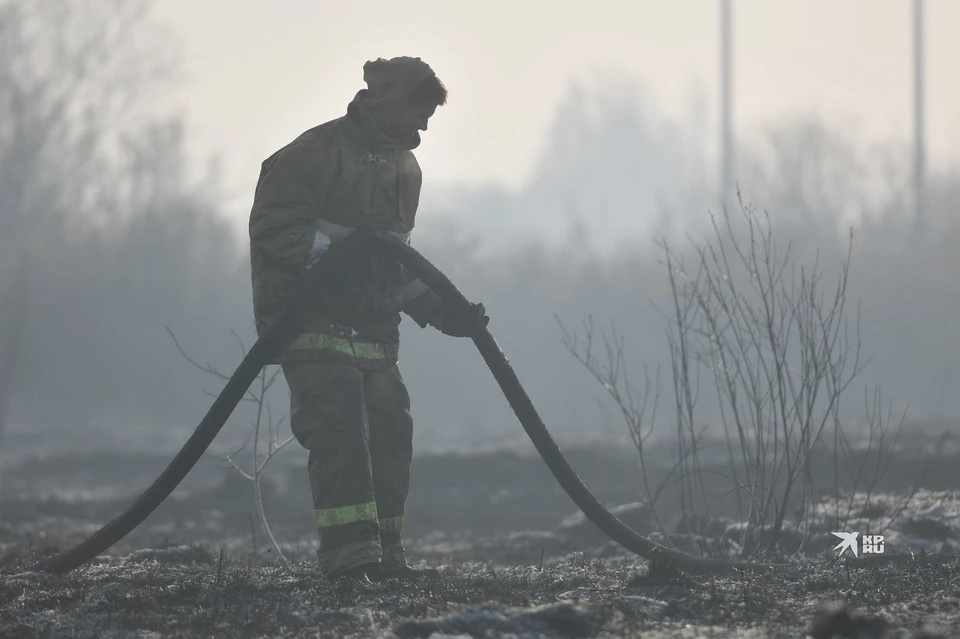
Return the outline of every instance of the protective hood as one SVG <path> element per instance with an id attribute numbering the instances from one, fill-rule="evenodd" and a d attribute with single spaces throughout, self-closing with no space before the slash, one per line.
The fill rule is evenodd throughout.
<path id="1" fill-rule="evenodd" d="M 368 88 L 360 90 L 348 107 L 348 114 L 359 118 L 367 132 L 386 146 L 413 149 L 420 145 L 419 131 L 414 133 L 409 140 L 398 140 L 387 133 L 399 119 L 403 108 L 416 86 L 425 79 L 435 75 L 430 66 L 417 57 L 396 57 L 389 60 L 382 58 L 364 64 L 364 79 Z"/>

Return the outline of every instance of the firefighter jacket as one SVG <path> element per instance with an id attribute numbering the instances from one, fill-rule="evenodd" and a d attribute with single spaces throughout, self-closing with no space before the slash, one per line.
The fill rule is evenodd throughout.
<path id="1" fill-rule="evenodd" d="M 310 129 L 264 161 L 256 188 L 249 225 L 254 312 L 258 333 L 262 333 L 273 320 L 306 273 L 331 245 L 341 240 L 363 223 L 409 241 L 414 227 L 422 180 L 421 170 L 412 151 L 420 144 L 419 132 L 403 141 L 386 134 L 416 85 L 434 72 L 418 58 L 396 58 L 366 63 L 364 70 L 368 88 L 358 92 L 343 116 Z M 398 264 L 372 251 L 335 274 L 332 282 L 311 299 L 297 332 L 270 363 L 319 360 L 382 360 L 386 365 L 396 362 L 401 312 L 406 312 L 423 328 L 440 308 L 438 296 Z"/>

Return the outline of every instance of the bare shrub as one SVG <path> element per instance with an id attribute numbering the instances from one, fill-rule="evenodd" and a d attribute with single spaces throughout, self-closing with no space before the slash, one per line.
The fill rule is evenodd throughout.
<path id="1" fill-rule="evenodd" d="M 661 470 L 659 483 L 653 486 L 646 442 L 655 429 L 661 377 L 657 371 L 655 400 L 650 399 L 651 380 L 647 368 L 642 392 L 634 391 L 625 371 L 622 339 L 613 334 L 603 336 L 605 362 L 597 361 L 592 321 L 586 323 L 583 340 L 564 330 L 565 348 L 591 373 L 617 405 L 642 462 L 644 491 L 655 513 L 667 487 L 671 486 L 682 518 L 678 531 L 704 540 L 725 534 L 741 557 L 754 557 L 774 550 L 791 523 L 801 542 L 787 545 L 799 552 L 808 538 L 811 518 L 827 493 L 846 504 L 845 518 L 836 504 L 834 521 L 848 523 L 854 505 L 873 494 L 896 449 L 903 423 L 880 413 L 881 392 L 867 406 L 866 432 L 854 451 L 854 430 L 840 418 L 841 400 L 865 365 L 859 337 L 860 311 L 851 318 L 847 292 L 853 240 L 851 231 L 846 254 L 831 283 L 816 254 L 809 264 L 797 263 L 790 242 L 784 249 L 776 242 L 770 217 L 740 202 L 740 216 L 711 217 L 711 232 L 703 242 L 691 239 L 688 253 L 677 252 L 665 239 L 657 242 L 669 283 L 669 310 L 660 310 L 666 320 L 673 396 L 674 459 Z M 702 460 L 703 444 L 711 423 L 721 426 L 725 460 L 720 467 Z M 716 504 L 731 496 L 736 525 L 718 529 Z M 814 455 L 824 452 L 834 460 L 833 478 L 813 470 Z M 714 420 L 700 406 L 703 392 L 715 394 Z M 654 516 L 663 534 L 670 538 L 659 515 Z"/>
<path id="2" fill-rule="evenodd" d="M 256 381 L 241 400 L 254 406 L 254 416 L 252 425 L 241 444 L 232 452 L 215 458 L 226 463 L 228 467 L 252 483 L 254 503 L 261 526 L 274 551 L 281 560 L 288 562 L 271 530 L 264 506 L 261 481 L 266 467 L 273 458 L 295 439 L 292 435 L 283 437 L 280 432 L 285 419 L 274 420 L 269 400 L 267 396 L 282 369 L 278 366 L 267 366 L 262 369 Z M 223 373 L 209 363 L 201 364 L 189 356 L 182 347 L 173 332 L 166 328 L 180 354 L 194 367 L 224 382 L 230 379 L 230 375 Z M 239 346 L 242 356 L 246 356 L 247 348 L 235 331 L 231 331 Z M 217 394 L 204 390 L 210 397 L 216 398 Z"/>

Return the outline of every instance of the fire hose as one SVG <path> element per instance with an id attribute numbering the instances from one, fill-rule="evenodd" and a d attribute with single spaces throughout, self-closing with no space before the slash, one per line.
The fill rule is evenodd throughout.
<path id="1" fill-rule="evenodd" d="M 332 246 L 325 256 L 313 267 L 272 324 L 261 333 L 187 442 L 156 480 L 123 512 L 76 546 L 43 561 L 37 569 L 61 575 L 88 562 L 122 539 L 147 518 L 173 491 L 198 461 L 223 426 L 266 363 L 281 349 L 297 329 L 301 311 L 317 289 L 336 275 L 338 268 L 363 251 L 379 251 L 408 268 L 447 303 L 468 305 L 467 299 L 443 273 L 412 247 L 392 235 L 364 227 Z M 624 548 L 652 562 L 695 574 L 769 570 L 775 565 L 700 557 L 663 546 L 639 534 L 620 521 L 588 489 L 568 462 L 544 424 L 507 359 L 489 330 L 485 328 L 471 338 L 536 449 L 558 482 L 589 520 Z"/>

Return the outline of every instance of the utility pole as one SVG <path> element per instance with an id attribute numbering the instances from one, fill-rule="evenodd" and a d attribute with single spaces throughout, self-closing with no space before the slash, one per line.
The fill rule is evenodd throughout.
<path id="1" fill-rule="evenodd" d="M 721 110 L 720 117 L 721 138 L 720 155 L 720 192 L 722 200 L 724 206 L 732 206 L 735 193 L 733 187 L 736 180 L 734 172 L 734 158 L 732 132 L 732 68 L 731 51 L 732 47 L 731 36 L 731 0 L 721 0 L 720 9 L 720 103 Z"/>
<path id="2" fill-rule="evenodd" d="M 925 142 L 924 99 L 924 0 L 913 0 L 913 17 L 914 29 L 913 40 L 914 84 L 913 88 L 914 116 L 914 194 L 915 198 L 914 215 L 914 224 L 918 233 L 923 233 L 926 221 L 925 214 Z"/>

